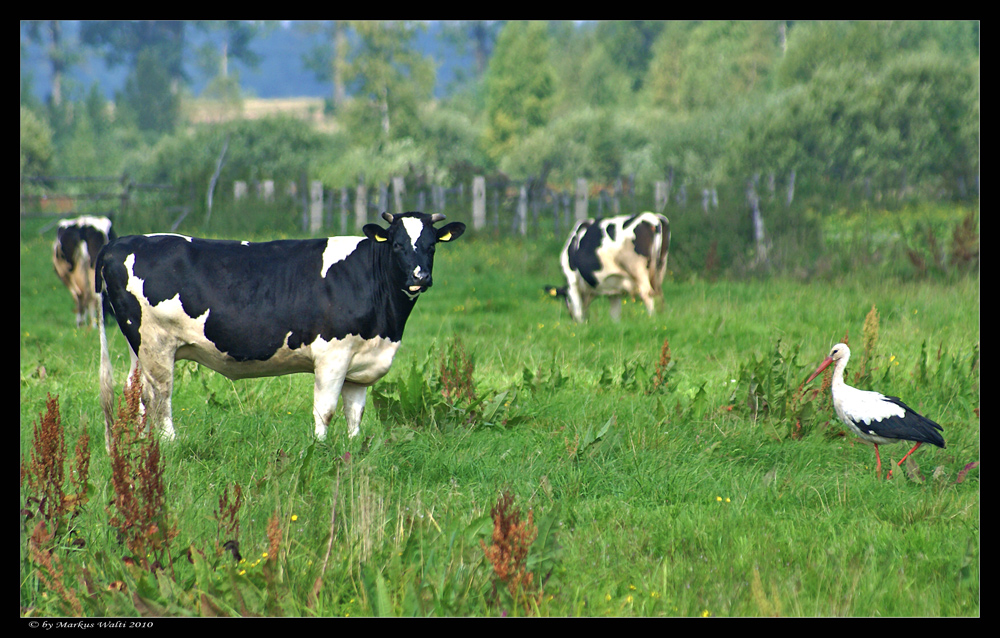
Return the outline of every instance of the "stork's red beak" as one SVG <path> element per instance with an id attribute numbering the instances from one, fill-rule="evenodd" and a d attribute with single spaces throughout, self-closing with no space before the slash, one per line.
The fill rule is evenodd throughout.
<path id="1" fill-rule="evenodd" d="M 832 357 L 827 356 L 824 360 L 820 365 L 807 379 L 804 383 L 809 383 L 832 363 L 833 361 Z"/>

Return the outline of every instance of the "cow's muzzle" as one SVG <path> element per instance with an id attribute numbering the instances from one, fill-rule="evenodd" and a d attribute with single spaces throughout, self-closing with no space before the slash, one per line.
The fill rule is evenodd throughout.
<path id="1" fill-rule="evenodd" d="M 403 291 L 412 298 L 413 297 L 427 290 L 432 284 L 432 280 L 430 276 L 412 276 L 408 278 L 405 288 Z"/>

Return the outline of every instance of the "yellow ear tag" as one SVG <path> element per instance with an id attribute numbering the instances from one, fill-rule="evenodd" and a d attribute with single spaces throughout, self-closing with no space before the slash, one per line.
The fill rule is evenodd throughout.
<path id="1" fill-rule="evenodd" d="M 383 242 L 387 241 L 387 238 L 377 235 L 374 236 L 375 240 L 379 242 Z"/>
<path id="2" fill-rule="evenodd" d="M 439 238 L 439 241 L 449 241 L 451 238 L 452 234 L 453 233 L 449 232 Z"/>
<path id="3" fill-rule="evenodd" d="M 549 291 L 550 296 L 556 296 L 557 294 L 556 288 L 555 290 L 554 288 Z"/>

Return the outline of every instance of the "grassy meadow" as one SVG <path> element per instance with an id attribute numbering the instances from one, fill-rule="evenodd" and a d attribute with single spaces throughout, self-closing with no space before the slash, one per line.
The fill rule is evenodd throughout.
<path id="1" fill-rule="evenodd" d="M 561 240 L 487 239 L 468 235 L 437 250 L 433 288 L 419 299 L 391 372 L 370 391 L 361 436 L 349 441 L 341 413 L 323 443 L 313 440 L 311 374 L 233 381 L 186 361 L 177 365 L 173 407 L 177 441 L 161 444 L 163 512 L 159 533 L 146 534 L 147 562 L 159 561 L 161 570 L 144 569 L 110 521 L 114 494 L 98 398 L 98 331 L 74 326 L 71 298 L 51 270 L 51 233 L 24 226 L 20 246 L 20 452 L 24 469 L 49 395 L 57 397 L 69 469 L 80 434 L 91 437 L 86 495 L 69 508 L 47 560 L 30 551 L 38 519 L 21 516 L 20 615 L 197 616 L 212 615 L 309 616 L 980 616 L 980 276 L 876 278 L 853 272 L 805 280 L 785 277 L 733 280 L 672 277 L 653 318 L 638 303 L 625 303 L 621 324 L 611 323 L 605 299 L 594 302 L 588 324 L 573 324 L 563 304 L 544 295 L 543 285 L 561 283 L 557 254 Z M 888 481 L 875 476 L 875 451 L 837 423 L 822 376 L 804 389 L 801 382 L 845 335 L 855 353 L 847 370 L 849 383 L 897 396 L 943 426 L 947 449 L 924 446 Z M 117 390 L 120 394 L 129 362 L 124 338 L 109 326 Z M 910 446 L 882 446 L 883 465 L 896 462 Z M 22 469 L 21 508 L 34 508 Z M 222 545 L 237 539 L 241 563 Z"/>

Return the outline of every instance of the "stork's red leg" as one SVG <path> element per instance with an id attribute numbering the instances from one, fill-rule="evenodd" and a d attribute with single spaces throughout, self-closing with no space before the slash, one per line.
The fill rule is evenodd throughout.
<path id="1" fill-rule="evenodd" d="M 901 465 L 903 461 L 907 458 L 918 448 L 923 444 L 921 442 L 917 442 L 914 446 L 897 464 L 897 466 Z"/>
<path id="2" fill-rule="evenodd" d="M 880 457 L 878 449 L 878 444 L 874 444 L 877 460 L 877 465 L 876 472 L 879 477 L 881 477 L 881 464 Z M 891 475 L 891 470 L 890 473 Z"/>
<path id="3" fill-rule="evenodd" d="M 917 442 L 914 446 L 897 464 L 897 466 L 901 466 L 901 465 L 915 450 L 921 446 L 922 442 Z M 888 476 L 891 476 L 891 468 Z"/>

